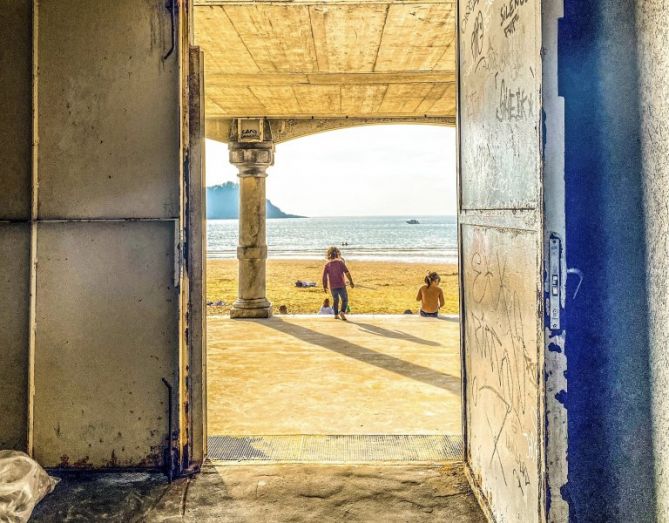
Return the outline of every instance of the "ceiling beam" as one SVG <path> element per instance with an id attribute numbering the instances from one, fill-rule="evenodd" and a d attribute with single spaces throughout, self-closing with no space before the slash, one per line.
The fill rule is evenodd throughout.
<path id="1" fill-rule="evenodd" d="M 297 114 L 293 113 L 289 114 L 256 113 L 240 114 L 224 113 L 220 111 L 206 109 L 207 118 L 218 119 L 247 118 L 259 118 L 264 117 L 272 119 L 301 119 L 305 120 L 312 119 L 342 119 L 340 120 L 365 118 L 359 114 L 353 114 L 349 116 L 344 115 L 340 112 L 334 112 L 330 113 L 324 112 L 311 115 L 305 114 Z M 414 112 L 409 111 L 402 113 L 398 112 L 390 113 L 374 113 L 369 115 L 368 118 L 382 119 L 403 120 L 410 119 L 418 121 L 434 118 L 449 118 L 454 119 L 454 116 L 448 114 L 430 113 L 417 116 Z"/>
<path id="2" fill-rule="evenodd" d="M 239 86 L 282 86 L 305 85 L 362 85 L 385 84 L 440 83 L 455 83 L 455 73 L 448 71 L 443 72 L 412 72 L 390 73 L 258 73 L 250 74 L 238 73 L 234 74 L 214 73 L 205 73 L 207 83 L 228 87 Z"/>

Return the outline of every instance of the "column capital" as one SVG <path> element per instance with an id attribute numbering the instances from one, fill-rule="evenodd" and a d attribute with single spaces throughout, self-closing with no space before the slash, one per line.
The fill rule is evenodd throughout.
<path id="1" fill-rule="evenodd" d="M 268 120 L 263 118 L 247 119 L 236 119 L 232 121 L 230 139 L 228 145 L 230 163 L 238 168 L 240 177 L 248 176 L 267 177 L 266 169 L 274 164 L 274 144 L 270 126 Z"/>

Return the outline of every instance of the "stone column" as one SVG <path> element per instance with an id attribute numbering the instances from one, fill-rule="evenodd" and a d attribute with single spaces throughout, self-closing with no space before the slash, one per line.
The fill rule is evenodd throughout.
<path id="1" fill-rule="evenodd" d="M 265 181 L 267 168 L 274 163 L 274 146 L 268 122 L 262 118 L 253 120 L 233 120 L 229 145 L 230 160 L 239 170 L 239 243 L 237 251 L 238 263 L 238 298 L 234 303 L 230 313 L 231 318 L 269 318 L 272 314 L 272 307 L 266 296 L 266 263 L 267 255 L 266 232 L 266 194 Z"/>

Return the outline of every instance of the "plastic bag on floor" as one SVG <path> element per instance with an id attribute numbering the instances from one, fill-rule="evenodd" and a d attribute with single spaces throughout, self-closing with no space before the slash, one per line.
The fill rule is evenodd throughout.
<path id="1" fill-rule="evenodd" d="M 35 506 L 43 497 L 52 492 L 56 485 L 58 480 L 49 476 L 42 467 L 25 453 L 11 450 L 0 450 L 0 522 L 23 523 L 28 521 Z"/>

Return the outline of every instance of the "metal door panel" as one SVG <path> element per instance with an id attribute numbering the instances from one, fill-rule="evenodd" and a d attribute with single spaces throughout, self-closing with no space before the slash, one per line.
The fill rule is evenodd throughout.
<path id="1" fill-rule="evenodd" d="M 0 424 L 0 449 L 12 448 L 25 451 L 27 446 L 30 290 L 30 229 L 32 185 L 31 160 L 32 136 L 32 8 L 30 1 L 0 0 L 0 27 L 3 35 L 0 53 L 0 301 L 0 410 L 2 417 Z"/>
<path id="2" fill-rule="evenodd" d="M 499 521 L 538 521 L 537 508 L 541 485 L 539 462 L 541 458 L 538 421 L 540 398 L 537 296 L 538 266 L 537 233 L 530 231 L 464 225 L 462 229 L 463 251 L 463 292 L 466 309 L 464 324 L 465 367 L 467 408 L 466 417 L 468 463 L 487 501 Z"/>
<path id="3" fill-rule="evenodd" d="M 175 222 L 149 222 L 85 223 L 43 223 L 38 226 L 35 364 L 34 456 L 43 466 L 86 467 L 161 466 L 168 429 L 167 390 L 161 380 L 165 377 L 171 384 L 175 381 L 179 342 L 178 323 L 178 290 L 175 285 Z"/>
<path id="4" fill-rule="evenodd" d="M 539 132 L 541 67 L 540 63 L 539 2 L 498 0 L 487 2 L 472 0 L 460 0 L 460 116 L 459 123 L 463 146 L 460 155 L 462 183 L 461 188 L 461 208 L 465 210 L 488 209 L 537 209 L 540 200 L 539 167 Z"/>
<path id="5" fill-rule="evenodd" d="M 543 233 L 541 121 L 541 1 L 459 0 L 458 27 L 459 106 L 458 111 L 460 196 L 459 208 L 462 287 L 462 339 L 464 374 L 466 460 L 475 488 L 490 516 L 497 521 L 533 522 L 545 520 L 544 454 L 543 317 Z"/>
<path id="6" fill-rule="evenodd" d="M 176 52 L 164 58 L 172 44 L 170 13 L 164 0 L 133 0 L 93 2 L 85 0 L 41 0 L 38 5 L 38 52 L 39 68 L 38 101 L 39 143 L 39 218 L 174 218 L 179 216 L 179 181 L 180 172 L 179 143 L 180 63 Z"/>
<path id="7" fill-rule="evenodd" d="M 190 354 L 189 361 L 190 431 L 192 447 L 190 457 L 193 462 L 202 463 L 207 452 L 206 419 L 206 293 L 204 288 L 206 268 L 206 207 L 204 113 L 204 56 L 198 47 L 192 47 L 190 51 L 189 86 L 189 168 L 187 174 L 187 243 L 188 247 L 187 268 L 189 283 L 188 347 Z"/>

